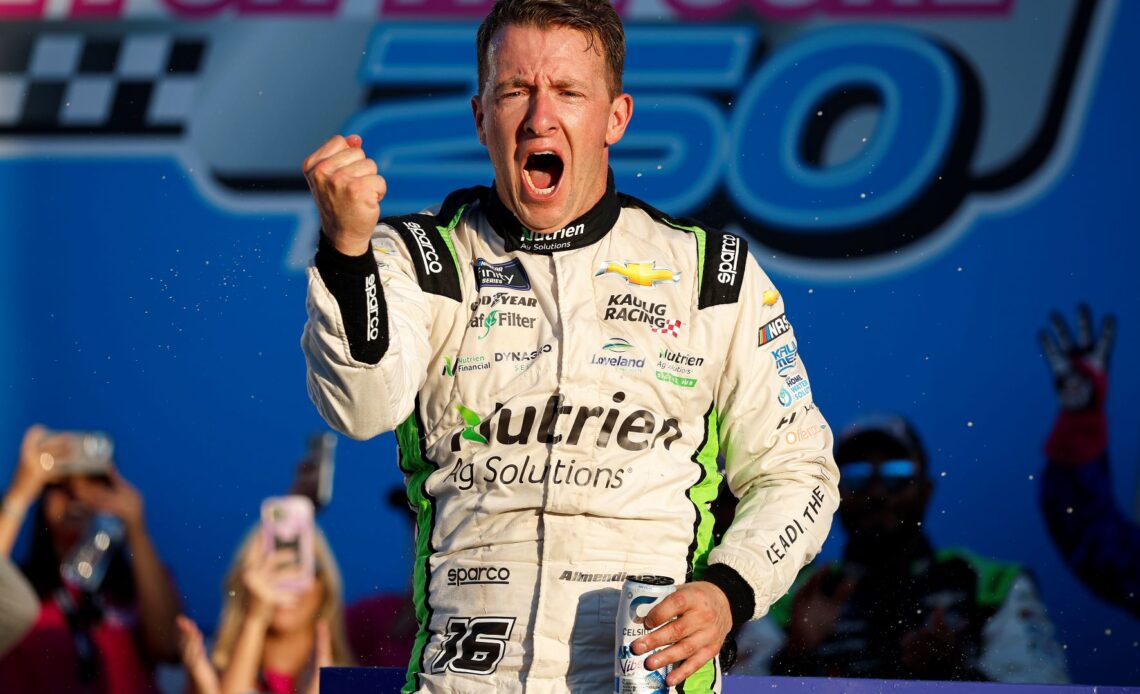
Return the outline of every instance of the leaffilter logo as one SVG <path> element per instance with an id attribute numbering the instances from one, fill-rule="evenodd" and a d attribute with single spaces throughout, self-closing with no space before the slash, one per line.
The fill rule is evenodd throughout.
<path id="1" fill-rule="evenodd" d="M 490 312 L 485 319 L 483 325 L 485 332 L 477 339 L 482 340 L 487 337 L 492 327 L 496 325 L 498 321 L 498 310 L 496 309 Z"/>

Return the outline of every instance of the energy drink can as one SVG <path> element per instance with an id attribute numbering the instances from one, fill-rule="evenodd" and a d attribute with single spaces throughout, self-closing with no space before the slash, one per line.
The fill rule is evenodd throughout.
<path id="1" fill-rule="evenodd" d="M 632 642 L 651 631 L 644 626 L 644 620 L 653 607 L 676 589 L 672 578 L 652 575 L 628 576 L 623 585 L 615 622 L 616 649 L 615 666 L 615 694 L 665 694 L 670 690 L 664 681 L 672 668 L 670 664 L 656 670 L 646 670 L 644 660 L 661 648 L 641 655 L 634 655 L 630 649 Z"/>

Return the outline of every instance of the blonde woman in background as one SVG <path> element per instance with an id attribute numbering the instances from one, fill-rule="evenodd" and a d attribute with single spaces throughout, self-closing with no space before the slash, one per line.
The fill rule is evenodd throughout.
<path id="1" fill-rule="evenodd" d="M 322 532 L 315 528 L 316 579 L 302 592 L 286 591 L 276 586 L 291 569 L 283 568 L 280 553 L 268 554 L 264 552 L 258 525 L 247 535 L 237 552 L 224 584 L 224 601 L 212 655 L 213 665 L 218 670 L 221 694 L 256 692 L 276 694 L 316 694 L 319 690 L 319 667 L 351 665 L 353 660 L 345 633 L 341 577 L 334 556 Z"/>

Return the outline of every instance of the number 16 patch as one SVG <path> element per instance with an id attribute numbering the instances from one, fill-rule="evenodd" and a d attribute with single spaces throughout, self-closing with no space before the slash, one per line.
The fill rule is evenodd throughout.
<path id="1" fill-rule="evenodd" d="M 463 617 L 453 617 L 448 620 L 445 639 L 440 652 L 431 664 L 432 673 L 440 673 L 449 670 L 460 673 L 488 675 L 495 671 L 505 652 L 505 643 L 510 636 L 515 621 L 513 617 Z"/>

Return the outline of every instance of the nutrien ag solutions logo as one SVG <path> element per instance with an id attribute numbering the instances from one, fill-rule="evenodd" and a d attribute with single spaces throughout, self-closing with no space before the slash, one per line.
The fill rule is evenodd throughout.
<path id="1" fill-rule="evenodd" d="M 465 426 L 452 437 L 451 450 L 458 453 L 463 439 L 486 445 L 493 439 L 500 445 L 525 445 L 532 442 L 548 445 L 563 443 L 569 446 L 592 442 L 582 440 L 582 434 L 590 420 L 599 420 L 601 425 L 592 444 L 597 448 L 606 448 L 613 443 L 624 450 L 640 451 L 660 444 L 666 451 L 683 434 L 677 418 L 663 416 L 642 408 L 630 409 L 621 407 L 627 395 L 619 391 L 612 396 L 610 405 L 566 405 L 557 394 L 550 396 L 541 411 L 535 406 L 527 406 L 519 410 L 501 404 L 486 418 L 462 403 L 456 406 Z"/>

